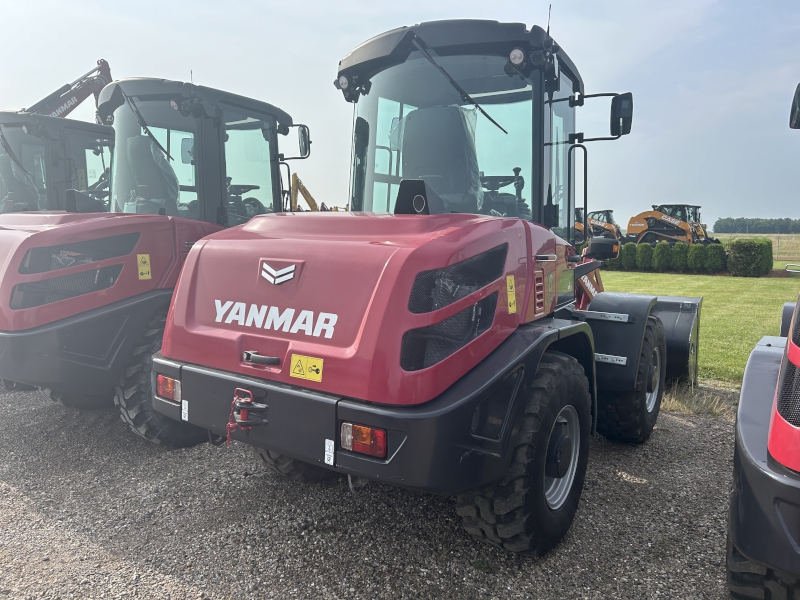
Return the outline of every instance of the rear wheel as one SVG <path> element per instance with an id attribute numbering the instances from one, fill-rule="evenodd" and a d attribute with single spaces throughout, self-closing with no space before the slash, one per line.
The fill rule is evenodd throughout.
<path id="1" fill-rule="evenodd" d="M 727 544 L 727 581 L 730 595 L 737 600 L 761 599 L 766 600 L 796 600 L 800 598 L 800 581 L 795 577 L 775 570 L 749 560 L 741 554 L 728 537 Z"/>
<path id="2" fill-rule="evenodd" d="M 112 393 L 105 396 L 98 396 L 74 394 L 69 394 L 56 390 L 48 389 L 41 390 L 52 400 L 66 407 L 81 410 L 93 410 L 112 407 Z"/>
<path id="3" fill-rule="evenodd" d="M 2 383 L 7 391 L 31 391 L 36 389 L 36 387 L 11 380 L 7 379 L 2 379 Z"/>
<path id="4" fill-rule="evenodd" d="M 121 419 L 138 435 L 154 443 L 177 447 L 185 447 L 195 445 L 208 440 L 207 431 L 199 427 L 170 419 L 156 412 L 153 407 L 151 383 L 152 363 L 152 355 L 161 349 L 166 313 L 157 314 L 148 324 L 146 331 L 135 347 L 119 380 L 113 402 L 120 410 Z"/>
<path id="5" fill-rule="evenodd" d="M 587 466 L 591 420 L 589 384 L 582 367 L 573 357 L 549 350 L 544 354 L 537 371 L 514 444 L 513 457 L 509 472 L 502 481 L 461 495 L 457 498 L 457 510 L 465 530 L 477 539 L 522 555 L 542 555 L 555 546 L 567 532 L 574 518 L 583 486 Z"/>
<path id="6" fill-rule="evenodd" d="M 629 392 L 600 392 L 598 400 L 598 431 L 610 440 L 633 443 L 641 443 L 648 439 L 657 420 L 665 386 L 666 362 L 666 341 L 662 322 L 656 317 L 652 316 L 648 318 L 638 363 L 634 390 Z"/>
<path id="7" fill-rule="evenodd" d="M 268 470 L 280 475 L 286 476 L 293 480 L 304 482 L 313 483 L 338 476 L 336 472 L 294 459 L 266 449 L 254 447 L 256 454 L 261 458 Z"/>

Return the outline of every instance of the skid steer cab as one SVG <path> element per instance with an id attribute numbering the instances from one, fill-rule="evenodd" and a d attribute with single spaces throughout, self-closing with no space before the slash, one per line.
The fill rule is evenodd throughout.
<path id="1" fill-rule="evenodd" d="M 166 314 L 180 270 L 193 244 L 214 231 L 246 222 L 255 215 L 281 212 L 290 189 L 281 180 L 281 165 L 288 165 L 279 145 L 293 128 L 298 131 L 302 149 L 297 158 L 307 156 L 310 142 L 307 127 L 295 125 L 290 115 L 270 104 L 218 90 L 162 79 L 130 79 L 109 83 L 100 94 L 97 111 L 105 126 L 91 125 L 90 144 L 77 147 L 70 137 L 66 151 L 57 146 L 58 136 L 42 131 L 35 123 L 55 121 L 66 128 L 67 120 L 38 118 L 31 127 L 11 131 L 3 124 L 5 155 L 0 154 L 0 164 L 9 165 L 16 186 L 10 193 L 15 205 L 23 192 L 29 194 L 27 211 L 0 215 L 0 378 L 45 389 L 53 399 L 72 407 L 91 407 L 116 401 L 124 420 L 138 433 L 157 442 L 182 445 L 204 439 L 206 433 L 165 420 L 152 410 L 149 381 L 150 355 L 160 347 Z M 58 204 L 40 205 L 33 213 L 34 194 L 52 186 L 59 191 Z M 89 189 L 102 168 L 108 180 L 104 190 Z M 112 139 L 116 139 L 113 153 L 108 152 Z"/>
<path id="2" fill-rule="evenodd" d="M 335 84 L 348 102 L 355 103 L 349 212 L 287 214 L 264 218 L 207 237 L 191 250 L 173 300 L 162 350 L 152 360 L 156 410 L 173 419 L 208 429 L 217 436 L 253 444 L 270 469 L 300 480 L 349 474 L 434 493 L 456 495 L 465 530 L 477 538 L 525 555 L 546 553 L 566 534 L 577 508 L 588 460 L 589 438 L 596 429 L 615 441 L 645 442 L 655 425 L 667 374 L 695 378 L 700 300 L 604 293 L 598 269 L 601 260 L 618 255 L 619 241 L 593 237 L 583 255 L 575 251 L 573 174 L 577 155 L 591 139 L 575 131 L 575 113 L 587 97 L 577 67 L 542 28 L 489 21 L 440 21 L 392 30 L 364 43 L 341 61 Z M 631 131 L 632 96 L 612 94 L 611 140 Z"/>

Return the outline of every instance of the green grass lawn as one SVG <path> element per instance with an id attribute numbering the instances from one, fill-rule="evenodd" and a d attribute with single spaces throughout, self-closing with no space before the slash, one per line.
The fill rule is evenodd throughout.
<path id="1" fill-rule="evenodd" d="M 704 297 L 701 314 L 699 359 L 700 377 L 739 384 L 748 356 L 756 342 L 764 335 L 778 335 L 783 302 L 796 301 L 800 292 L 800 281 L 797 277 L 783 278 L 739 278 L 719 276 L 616 272 L 603 270 L 602 275 L 605 290 L 612 291 L 696 297 Z"/>

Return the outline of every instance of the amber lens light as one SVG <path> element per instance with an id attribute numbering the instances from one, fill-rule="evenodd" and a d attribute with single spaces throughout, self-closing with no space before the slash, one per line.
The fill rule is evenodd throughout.
<path id="1" fill-rule="evenodd" d="M 160 374 L 157 377 L 157 396 L 177 402 L 181 402 L 181 385 L 180 381 Z"/>
<path id="2" fill-rule="evenodd" d="M 344 449 L 380 458 L 384 458 L 387 452 L 386 437 L 386 431 L 382 429 L 373 428 L 361 425 L 357 425 L 350 423 L 342 423 L 341 430 L 341 444 Z"/>

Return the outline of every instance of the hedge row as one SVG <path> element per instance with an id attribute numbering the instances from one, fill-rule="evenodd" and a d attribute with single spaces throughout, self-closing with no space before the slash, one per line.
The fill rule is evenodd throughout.
<path id="1" fill-rule="evenodd" d="M 618 259 L 610 260 L 605 262 L 606 267 L 613 270 L 640 271 L 652 271 L 663 272 L 667 271 L 705 273 L 715 273 L 723 271 L 726 266 L 726 255 L 725 248 L 719 244 L 704 245 L 696 244 L 689 246 L 683 243 L 678 243 L 672 246 L 665 240 L 656 244 L 655 248 L 648 244 L 637 244 L 630 242 L 623 245 Z M 770 269 L 772 264 L 770 251 Z"/>
<path id="2" fill-rule="evenodd" d="M 728 269 L 731 275 L 746 277 L 757 277 L 771 273 L 773 266 L 773 250 L 771 240 L 764 238 L 752 238 L 750 239 L 734 239 L 727 244 L 728 254 Z"/>

